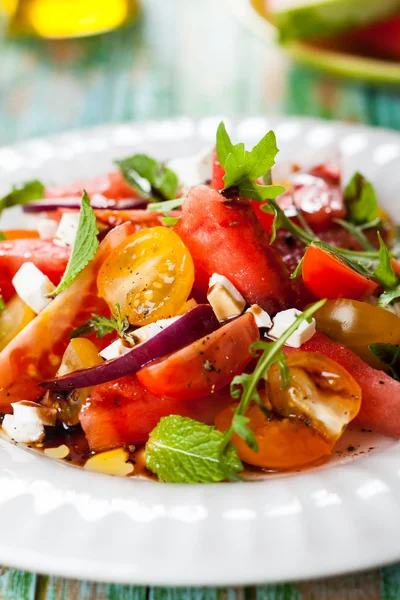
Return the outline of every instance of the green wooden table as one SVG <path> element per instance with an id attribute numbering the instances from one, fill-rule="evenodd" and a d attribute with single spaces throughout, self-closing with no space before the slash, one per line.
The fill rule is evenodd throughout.
<path id="1" fill-rule="evenodd" d="M 391 88 L 380 89 L 365 85 L 337 81 L 304 68 L 291 66 L 278 49 L 250 34 L 230 13 L 224 0 L 145 0 L 142 20 L 129 28 L 96 38 L 54 42 L 0 38 L 0 145 L 27 138 L 100 123 L 164 117 L 179 114 L 195 116 L 214 115 L 236 116 L 270 112 L 287 112 L 345 119 L 400 128 L 400 110 L 396 110 L 396 103 L 400 101 L 400 92 Z M 0 572 L 0 599 L 21 600 L 215 600 L 379 600 L 400 600 L 400 568 L 391 567 L 359 575 L 322 581 L 240 589 L 165 589 L 84 583 L 4 569 Z"/>

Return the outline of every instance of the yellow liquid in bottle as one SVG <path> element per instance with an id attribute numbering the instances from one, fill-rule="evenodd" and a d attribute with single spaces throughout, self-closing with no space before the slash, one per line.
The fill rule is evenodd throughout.
<path id="1" fill-rule="evenodd" d="M 101 33 L 118 27 L 133 19 L 139 11 L 138 0 L 0 0 L 0 4 L 10 19 L 10 30 L 17 32 L 31 32 L 43 37 L 52 38 L 79 37 Z"/>

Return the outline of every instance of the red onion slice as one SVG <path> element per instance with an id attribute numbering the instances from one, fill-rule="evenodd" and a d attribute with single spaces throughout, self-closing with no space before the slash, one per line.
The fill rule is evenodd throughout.
<path id="1" fill-rule="evenodd" d="M 219 323 L 210 305 L 203 304 L 195 307 L 152 338 L 134 347 L 127 353 L 117 358 L 107 361 L 100 365 L 86 369 L 76 371 L 58 378 L 46 380 L 40 383 L 43 388 L 57 390 L 68 390 L 92 386 L 111 381 L 136 372 L 148 363 L 178 350 L 211 333 L 219 328 Z"/>
<path id="2" fill-rule="evenodd" d="M 39 200 L 32 201 L 22 206 L 23 211 L 27 213 L 49 212 L 57 210 L 59 208 L 80 209 L 81 203 L 81 197 L 77 196 L 78 197 L 56 198 L 46 198 Z M 112 200 L 98 194 L 96 194 L 91 196 L 91 205 L 93 209 L 129 210 L 131 209 L 144 208 L 148 205 L 148 201 L 140 197 Z"/>

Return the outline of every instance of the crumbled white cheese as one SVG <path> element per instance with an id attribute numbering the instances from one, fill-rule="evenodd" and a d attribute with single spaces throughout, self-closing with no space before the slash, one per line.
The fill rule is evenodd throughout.
<path id="1" fill-rule="evenodd" d="M 284 332 L 290 327 L 301 313 L 299 310 L 293 308 L 283 311 L 277 313 L 273 319 L 273 327 L 269 330 L 268 335 L 275 339 L 279 339 Z M 296 348 L 301 347 L 306 342 L 313 337 L 316 331 L 316 323 L 314 317 L 311 322 L 303 321 L 298 328 L 287 340 L 286 345 Z"/>
<path id="2" fill-rule="evenodd" d="M 12 439 L 17 442 L 23 443 L 38 442 L 42 440 L 45 434 L 44 426 L 55 426 L 56 422 L 56 410 L 49 407 L 45 407 L 30 401 L 20 401 L 22 402 L 12 403 L 13 411 L 13 415 L 9 414 L 5 415 L 2 425 L 3 431 Z"/>
<path id="3" fill-rule="evenodd" d="M 154 322 L 139 328 L 129 334 L 136 342 L 141 343 L 146 341 L 152 338 L 173 323 L 180 319 L 181 315 L 178 316 L 164 319 L 161 319 Z"/>
<path id="4" fill-rule="evenodd" d="M 246 313 L 250 313 L 254 316 L 257 327 L 262 328 L 268 328 L 268 329 L 272 327 L 272 321 L 270 315 L 259 306 L 256 304 L 249 307 L 246 311 Z"/>
<path id="5" fill-rule="evenodd" d="M 109 360 L 117 358 L 127 353 L 131 349 L 123 343 L 121 339 L 117 339 L 99 353 L 101 357 L 105 359 L 105 360 Z"/>
<path id="6" fill-rule="evenodd" d="M 176 173 L 180 182 L 183 186 L 190 187 L 197 184 L 203 183 L 212 178 L 212 152 L 207 148 L 198 153 L 198 154 L 187 157 L 177 158 L 170 160 L 166 165 Z"/>
<path id="7" fill-rule="evenodd" d="M 48 277 L 41 272 L 32 262 L 25 262 L 20 268 L 12 280 L 16 292 L 21 299 L 37 314 L 47 306 L 52 300 L 46 296 L 53 292 L 55 287 Z"/>
<path id="8" fill-rule="evenodd" d="M 56 233 L 58 225 L 56 221 L 52 219 L 46 218 L 41 218 L 38 223 L 37 228 L 40 238 L 44 240 L 52 240 Z"/>
<path id="9" fill-rule="evenodd" d="M 69 213 L 63 213 L 53 240 L 55 244 L 60 246 L 67 247 L 72 247 L 75 241 L 78 228 L 79 221 L 80 215 L 76 212 Z"/>
<path id="10" fill-rule="evenodd" d="M 243 311 L 246 305 L 246 301 L 230 280 L 224 276 L 214 273 L 210 278 L 207 298 L 215 313 L 219 321 L 221 322 L 233 317 L 239 316 Z"/>

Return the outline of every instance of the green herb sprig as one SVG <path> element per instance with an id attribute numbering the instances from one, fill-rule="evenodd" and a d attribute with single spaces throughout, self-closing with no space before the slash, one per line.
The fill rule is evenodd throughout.
<path id="1" fill-rule="evenodd" d="M 121 312 L 120 305 L 116 303 L 115 310 L 117 317 L 112 316 L 109 318 L 102 316 L 93 313 L 90 319 L 75 329 L 69 334 L 69 338 L 72 339 L 79 337 L 84 337 L 96 333 L 96 338 L 101 338 L 115 331 L 116 331 L 120 338 L 132 346 L 134 345 L 134 341 L 128 333 L 131 327 L 129 322 L 127 316 L 122 316 Z"/>
<path id="2" fill-rule="evenodd" d="M 369 348 L 373 355 L 383 364 L 389 367 L 389 371 L 392 377 L 400 382 L 400 345 L 395 345 L 382 343 L 370 344 Z"/>

